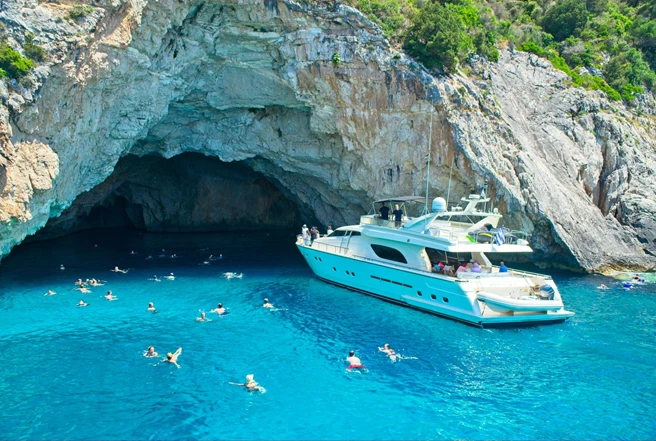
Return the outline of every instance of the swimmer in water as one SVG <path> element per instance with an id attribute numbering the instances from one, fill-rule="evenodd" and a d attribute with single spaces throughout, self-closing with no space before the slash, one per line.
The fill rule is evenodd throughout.
<path id="1" fill-rule="evenodd" d="M 149 346 L 147 350 L 143 355 L 143 356 L 148 358 L 157 357 L 158 355 L 158 353 L 154 351 L 154 346 Z"/>
<path id="2" fill-rule="evenodd" d="M 153 256 L 152 255 L 148 255 L 145 260 L 152 260 L 153 258 Z"/>
<path id="3" fill-rule="evenodd" d="M 148 279 L 148 280 L 157 282 L 161 282 L 161 280 L 156 276 L 158 275 L 154 275 L 153 277 Z"/>
<path id="4" fill-rule="evenodd" d="M 54 295 L 57 293 L 51 290 L 48 290 L 46 294 L 43 295 L 45 296 L 49 296 Z"/>
<path id="5" fill-rule="evenodd" d="M 83 282 L 81 278 L 79 278 L 75 283 L 75 285 L 82 286 L 84 282 Z"/>
<path id="6" fill-rule="evenodd" d="M 109 301 L 111 301 L 118 300 L 116 299 L 118 298 L 113 295 L 111 290 L 108 290 L 107 294 L 104 298 Z"/>
<path id="7" fill-rule="evenodd" d="M 88 306 L 88 303 L 86 303 L 82 300 L 80 300 L 76 306 L 80 307 L 84 307 Z"/>
<path id="8" fill-rule="evenodd" d="M 200 318 L 199 316 L 198 318 L 197 316 L 196 321 L 200 322 L 204 322 L 211 321 L 207 318 L 206 317 L 205 312 L 201 312 Z"/>
<path id="9" fill-rule="evenodd" d="M 154 313 L 157 312 L 156 308 L 154 306 L 153 302 L 149 302 L 149 303 L 147 311 L 150 312 Z"/>
<path id="10" fill-rule="evenodd" d="M 81 285 L 79 289 L 82 293 L 89 293 L 92 291 L 90 290 L 83 285 Z"/>
<path id="11" fill-rule="evenodd" d="M 273 308 L 274 306 L 270 303 L 269 302 L 267 298 L 265 298 L 263 303 L 263 307 L 266 308 Z"/>
<path id="12" fill-rule="evenodd" d="M 220 302 L 218 304 L 217 308 L 211 310 L 210 312 L 213 313 L 218 313 L 216 314 L 221 315 L 225 314 L 226 310 L 225 309 Z"/>
<path id="13" fill-rule="evenodd" d="M 110 271 L 118 273 L 124 273 L 124 274 L 128 272 L 130 270 L 128 269 L 125 270 L 119 269 L 117 266 L 113 268 L 115 269 L 110 270 Z"/>
<path id="14" fill-rule="evenodd" d="M 175 254 L 173 254 L 169 257 L 172 259 L 176 259 L 178 257 L 177 254 L 173 253 Z"/>
<path id="15" fill-rule="evenodd" d="M 89 283 L 90 283 L 90 285 L 95 287 L 99 286 L 103 286 L 103 284 L 99 283 L 99 281 L 95 279 L 91 279 Z"/>
<path id="16" fill-rule="evenodd" d="M 396 352 L 392 349 L 391 349 L 389 344 L 384 344 L 384 347 L 378 347 L 379 351 L 386 353 L 388 356 L 392 361 L 396 361 L 397 356 Z"/>
<path id="17" fill-rule="evenodd" d="M 598 289 L 602 289 L 604 290 L 609 288 L 604 284 L 601 284 L 598 288 Z"/>
<path id="18" fill-rule="evenodd" d="M 174 364 L 176 367 L 180 368 L 180 367 L 177 362 L 177 360 L 182 351 L 182 348 L 178 348 L 178 350 L 174 353 L 169 353 L 167 354 L 167 358 L 162 361 Z"/>
<path id="19" fill-rule="evenodd" d="M 132 255 L 138 254 L 136 252 L 132 250 L 130 253 Z"/>
<path id="20" fill-rule="evenodd" d="M 350 370 L 354 369 L 363 370 L 367 368 L 362 364 L 360 359 L 354 355 L 354 351 L 350 351 L 349 353 L 349 357 L 346 358 L 346 360 L 349 364 L 350 365 L 346 369 Z"/>
<path id="21" fill-rule="evenodd" d="M 247 375 L 246 376 L 246 383 L 229 383 L 231 384 L 245 387 L 249 392 L 254 392 L 258 391 L 263 393 L 267 391 L 254 380 L 254 374 L 249 374 Z"/>
<path id="22" fill-rule="evenodd" d="M 63 270 L 61 271 L 65 270 L 65 268 L 63 264 L 60 264 L 60 270 Z"/>
<path id="23" fill-rule="evenodd" d="M 170 273 L 170 275 L 162 277 L 165 279 L 170 280 L 175 280 L 175 278 L 174 273 Z"/>
<path id="24" fill-rule="evenodd" d="M 204 261 L 198 264 L 199 265 L 210 265 L 210 261 Z"/>

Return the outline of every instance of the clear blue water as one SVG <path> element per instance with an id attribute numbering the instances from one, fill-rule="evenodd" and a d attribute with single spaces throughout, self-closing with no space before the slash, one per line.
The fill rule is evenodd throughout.
<path id="1" fill-rule="evenodd" d="M 620 289 L 617 281 L 603 277 L 554 273 L 567 306 L 578 314 L 566 324 L 521 329 L 481 330 L 338 288 L 315 279 L 293 245 L 292 234 L 163 235 L 96 231 L 18 247 L 0 266 L 0 439 L 609 439 L 656 439 L 656 316 L 656 282 L 630 291 Z M 149 344 L 161 354 L 183 347 L 179 369 L 141 356 Z M 73 290 L 75 279 L 92 277 L 107 280 L 107 285 L 86 295 Z M 221 301 L 232 313 L 207 323 L 195 322 L 200 310 L 208 311 Z M 365 374 L 347 373 L 344 359 L 353 348 L 370 370 Z M 228 382 L 241 382 L 250 372 L 268 391 L 264 394 L 251 394 Z M 376 349 L 389 342 L 399 353 L 419 358 L 392 363 Z M 148 277 L 175 272 L 176 281 L 150 282 Z M 207 266 L 197 265 L 212 252 L 226 257 Z M 177 259 L 157 259 L 161 247 L 181 256 Z M 264 296 L 282 310 L 271 312 L 260 307 Z M 228 280 L 220 276 L 225 271 L 243 272 L 245 278 Z M 101 297 L 108 288 L 120 299 L 110 303 Z M 109 272 L 115 266 L 132 268 L 126 275 Z M 145 312 L 149 301 L 154 302 L 159 314 Z M 83 309 L 74 306 L 82 297 L 91 305 Z M 601 282 L 614 288 L 606 291 L 595 289 Z M 53 296 L 43 296 L 48 289 L 58 292 Z M 152 249 L 156 259 L 144 260 Z"/>

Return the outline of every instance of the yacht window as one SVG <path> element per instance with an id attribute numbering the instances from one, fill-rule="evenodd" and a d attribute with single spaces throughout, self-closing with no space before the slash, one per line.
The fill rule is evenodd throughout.
<path id="1" fill-rule="evenodd" d="M 332 233 L 327 237 L 339 237 L 344 236 L 347 234 L 348 230 L 337 230 Z"/>
<path id="2" fill-rule="evenodd" d="M 361 236 L 361 232 L 357 231 L 352 231 L 351 234 L 352 238 L 354 236 Z"/>
<path id="3" fill-rule="evenodd" d="M 406 264 L 407 260 L 406 259 L 401 252 L 393 248 L 385 246 L 372 244 L 371 247 L 375 254 L 380 258 L 397 262 Z"/>

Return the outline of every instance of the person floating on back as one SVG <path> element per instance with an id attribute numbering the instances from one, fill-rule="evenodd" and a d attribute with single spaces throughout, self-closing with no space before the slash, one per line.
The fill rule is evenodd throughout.
<path id="1" fill-rule="evenodd" d="M 247 391 L 252 392 L 262 392 L 262 393 L 266 392 L 265 388 L 259 385 L 254 379 L 254 375 L 253 374 L 250 374 L 246 375 L 246 382 L 244 383 L 232 383 L 232 382 L 229 384 L 245 387 Z"/>
<path id="2" fill-rule="evenodd" d="M 388 357 L 389 357 L 391 361 L 396 361 L 397 357 L 397 353 L 392 349 L 391 349 L 389 344 L 385 343 L 383 348 L 379 347 L 379 351 L 386 353 Z"/>
<path id="3" fill-rule="evenodd" d="M 118 273 L 124 273 L 124 274 L 128 272 L 129 270 L 130 269 L 126 269 L 124 270 L 120 269 L 116 266 L 115 265 L 114 269 L 110 270 L 110 271 Z"/>

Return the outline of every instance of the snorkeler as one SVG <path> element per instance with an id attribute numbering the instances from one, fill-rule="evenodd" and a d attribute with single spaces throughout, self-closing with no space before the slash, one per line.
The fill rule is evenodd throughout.
<path id="1" fill-rule="evenodd" d="M 205 312 L 201 312 L 200 318 L 199 316 L 198 318 L 197 316 L 196 321 L 200 322 L 204 322 L 211 321 L 210 319 L 206 318 Z"/>
<path id="2" fill-rule="evenodd" d="M 86 303 L 82 300 L 80 300 L 76 306 L 79 307 L 84 307 L 88 306 L 88 303 Z"/>
<path id="3" fill-rule="evenodd" d="M 180 367 L 177 362 L 177 357 L 181 354 L 182 350 L 182 348 L 178 348 L 178 350 L 174 353 L 173 354 L 169 353 L 167 354 L 167 358 L 162 361 L 174 364 L 176 367 L 180 368 Z"/>
<path id="4" fill-rule="evenodd" d="M 155 307 L 154 306 L 153 302 L 149 302 L 148 308 L 147 311 L 149 312 L 156 313 L 157 311 Z"/>
<path id="5" fill-rule="evenodd" d="M 126 269 L 124 270 L 120 269 L 116 266 L 115 265 L 114 269 L 110 270 L 110 271 L 118 273 L 124 273 L 124 274 L 128 272 L 129 270 L 130 269 Z"/>
<path id="6" fill-rule="evenodd" d="M 154 346 L 149 346 L 147 350 L 143 355 L 143 356 L 148 358 L 157 357 L 158 355 L 158 353 L 154 351 Z"/>
<path id="7" fill-rule="evenodd" d="M 392 361 L 396 361 L 397 356 L 396 352 L 392 349 L 391 349 L 389 344 L 385 343 L 383 348 L 379 347 L 379 351 L 386 353 L 388 356 Z"/>
<path id="8" fill-rule="evenodd" d="M 108 290 L 107 295 L 103 297 L 107 300 L 110 301 L 118 300 L 116 299 L 118 298 L 113 295 L 111 290 Z"/>
<path id="9" fill-rule="evenodd" d="M 360 359 L 354 355 L 354 351 L 351 350 L 349 353 L 349 357 L 346 358 L 346 361 L 350 364 L 347 369 L 351 370 L 352 369 L 365 369 L 365 366 L 362 364 Z"/>
<path id="10" fill-rule="evenodd" d="M 218 315 L 222 315 L 226 314 L 226 309 L 221 305 L 223 304 L 219 303 L 218 304 L 217 308 L 211 310 L 210 312 L 213 313 L 217 313 Z"/>
<path id="11" fill-rule="evenodd" d="M 263 303 L 263 307 L 266 308 L 273 308 L 274 306 L 270 303 L 269 302 L 267 298 L 265 298 Z"/>
<path id="12" fill-rule="evenodd" d="M 246 375 L 246 383 L 234 383 L 230 382 L 230 384 L 245 387 L 249 392 L 253 392 L 258 391 L 263 393 L 266 392 L 265 388 L 259 385 L 254 379 L 254 374 L 250 374 Z"/>
<path id="13" fill-rule="evenodd" d="M 165 279 L 170 280 L 175 280 L 175 278 L 174 273 L 170 273 L 170 275 L 162 277 Z"/>

